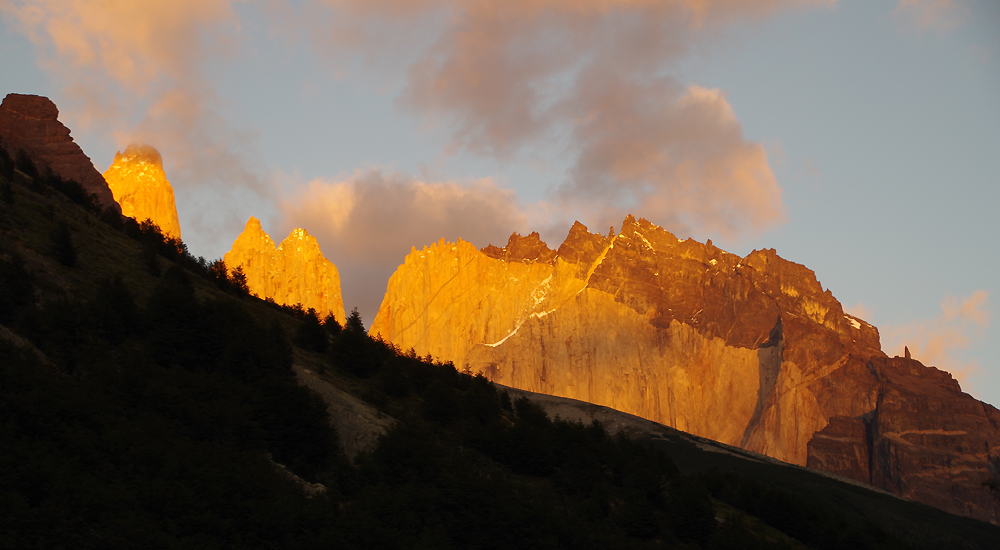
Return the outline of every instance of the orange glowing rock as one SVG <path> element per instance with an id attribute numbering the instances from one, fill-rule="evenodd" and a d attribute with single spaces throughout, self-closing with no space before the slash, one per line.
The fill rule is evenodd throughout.
<path id="1" fill-rule="evenodd" d="M 339 273 L 335 265 L 324 257 L 316 239 L 303 229 L 296 228 L 277 247 L 269 235 L 264 232 L 258 219 L 251 216 L 242 232 L 234 242 L 230 251 L 223 256 L 228 269 L 242 268 L 250 291 L 259 297 L 272 299 L 279 304 L 288 305 L 301 304 L 305 308 L 314 308 L 322 318 L 331 312 L 342 325 L 345 320 Z"/>
<path id="2" fill-rule="evenodd" d="M 123 215 L 134 218 L 138 221 L 149 219 L 159 226 L 164 235 L 181 240 L 181 230 L 175 203 L 174 191 L 164 172 L 160 153 L 151 146 L 139 144 L 131 144 L 124 151 L 116 153 L 113 163 L 103 175 L 122 210 Z"/>
<path id="3" fill-rule="evenodd" d="M 807 267 L 780 258 L 774 250 L 756 250 L 743 258 L 691 239 L 682 240 L 647 221 L 628 216 L 617 235 L 592 234 L 579 222 L 555 251 L 534 235 L 512 235 L 506 246 L 478 249 L 466 241 L 440 242 L 411 252 L 388 281 L 386 296 L 369 332 L 403 349 L 453 362 L 456 368 L 514 388 L 585 401 L 614 408 L 695 434 L 796 464 L 815 466 L 954 513 L 1000 524 L 1000 505 L 982 480 L 1000 481 L 988 450 L 1000 448 L 1000 411 L 965 394 L 948 374 L 906 358 L 885 357 L 876 327 L 848 313 Z"/>

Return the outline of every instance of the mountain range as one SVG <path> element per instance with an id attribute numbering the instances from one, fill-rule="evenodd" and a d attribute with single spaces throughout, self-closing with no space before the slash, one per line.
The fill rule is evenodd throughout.
<path id="1" fill-rule="evenodd" d="M 616 234 L 594 234 L 577 222 L 557 249 L 552 249 L 536 235 L 512 235 L 505 246 L 478 248 L 466 242 L 439 242 L 411 252 L 389 280 L 385 297 L 369 333 L 394 349 L 451 363 L 459 370 L 513 388 L 605 406 L 735 448 L 840 476 L 955 514 L 1000 524 L 1000 411 L 967 395 L 949 374 L 906 357 L 887 357 L 881 350 L 877 327 L 849 314 L 808 268 L 780 258 L 774 250 L 759 250 L 741 258 L 694 239 L 683 240 L 645 220 L 627 216 Z M 9 94 L 0 107 L 0 137 L 7 149 L 22 150 L 63 178 L 79 182 L 97 205 L 148 218 L 169 236 L 181 236 L 171 189 L 154 148 L 134 145 L 118 155 L 103 179 L 58 121 L 56 107 L 45 98 Z M 331 316 L 340 325 L 347 324 L 336 266 L 324 257 L 315 238 L 297 228 L 278 247 L 253 216 L 223 261 L 230 271 L 239 268 L 248 291 L 265 299 Z"/>
<path id="2" fill-rule="evenodd" d="M 628 216 L 617 235 L 593 234 L 577 222 L 557 250 L 550 249 L 536 234 L 511 236 L 505 247 L 488 246 L 479 250 L 467 242 L 439 243 L 411 252 L 393 275 L 371 332 L 402 348 L 452 361 L 460 369 L 512 387 L 604 405 L 700 436 L 792 463 L 832 472 L 945 510 L 994 522 L 1000 521 L 1000 503 L 996 495 L 1000 411 L 962 392 L 958 383 L 947 373 L 905 357 L 888 357 L 881 351 L 876 327 L 848 313 L 807 267 L 780 258 L 773 250 L 754 251 L 741 259 L 708 243 L 680 239 L 648 221 Z"/>

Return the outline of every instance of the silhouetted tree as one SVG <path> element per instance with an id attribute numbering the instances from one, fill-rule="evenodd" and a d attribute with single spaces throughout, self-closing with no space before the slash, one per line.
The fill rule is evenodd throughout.
<path id="1" fill-rule="evenodd" d="M 335 337 L 338 336 L 343 329 L 342 325 L 338 322 L 332 313 L 328 313 L 326 317 L 323 322 L 323 326 L 331 336 Z"/>
<path id="2" fill-rule="evenodd" d="M 336 368 L 345 370 L 355 375 L 366 378 L 376 373 L 382 365 L 383 355 L 395 353 L 380 340 L 374 340 L 367 335 L 357 308 L 354 308 L 346 321 L 344 328 L 332 343 L 330 356 L 332 365 Z"/>
<path id="3" fill-rule="evenodd" d="M 230 273 L 229 280 L 232 286 L 240 296 L 244 296 L 249 295 L 250 291 L 248 285 L 246 276 L 241 266 L 238 266 Z"/>
<path id="4" fill-rule="evenodd" d="M 328 349 L 329 337 L 327 332 L 322 325 L 314 308 L 309 308 L 306 312 L 304 317 L 302 323 L 297 330 L 295 337 L 295 343 L 304 349 L 323 353 Z"/>
<path id="5" fill-rule="evenodd" d="M 0 145 L 0 175 L 9 180 L 13 179 L 15 164 L 6 148 Z"/>
<path id="6" fill-rule="evenodd" d="M 158 257 L 155 244 L 146 241 L 141 243 L 142 256 L 144 264 L 148 272 L 155 277 L 158 277 L 161 273 Z"/>
<path id="7" fill-rule="evenodd" d="M 10 260 L 0 259 L 0 323 L 7 323 L 13 319 L 18 309 L 33 303 L 35 299 L 33 279 L 25 269 L 23 258 L 15 256 Z"/>
<path id="8" fill-rule="evenodd" d="M 690 541 L 695 540 L 704 543 L 716 527 L 713 508 L 708 491 L 700 485 L 685 477 L 679 476 L 673 479 L 670 485 L 667 506 L 668 516 L 673 531 L 680 539 Z"/>
<path id="9" fill-rule="evenodd" d="M 109 226 L 118 231 L 122 231 L 124 228 L 124 224 L 123 217 L 119 210 L 113 205 L 108 205 L 106 208 L 102 209 L 99 215 L 100 219 Z"/>
<path id="10" fill-rule="evenodd" d="M 3 179 L 0 183 L 0 196 L 2 196 L 3 201 L 9 204 L 14 204 L 14 199 L 13 188 L 11 182 L 7 179 Z"/>
<path id="11" fill-rule="evenodd" d="M 36 165 L 27 152 L 22 149 L 17 152 L 15 160 L 15 168 L 32 178 L 37 178 L 39 174 Z"/>
<path id="12" fill-rule="evenodd" d="M 211 336 L 209 329 L 213 327 L 206 322 L 201 307 L 196 298 L 193 285 L 187 274 L 177 266 L 172 266 L 166 270 L 150 296 L 145 309 L 144 324 L 147 328 L 146 343 L 153 359 L 161 366 L 179 365 L 188 369 L 204 363 L 205 343 Z"/>
<path id="13" fill-rule="evenodd" d="M 117 344 L 136 332 L 140 320 L 139 311 L 133 296 L 123 281 L 121 275 L 116 275 L 113 279 L 107 280 L 100 283 L 97 294 L 90 304 L 89 310 L 94 320 L 93 327 L 104 340 L 113 344 Z"/>
<path id="14" fill-rule="evenodd" d="M 220 259 L 212 263 L 209 269 L 210 276 L 221 286 L 223 286 L 228 283 L 228 271 L 224 260 Z"/>
<path id="15" fill-rule="evenodd" d="M 81 206 L 92 213 L 99 214 L 101 209 L 98 203 L 96 195 L 88 192 L 75 180 L 67 180 L 52 171 L 50 167 L 46 166 L 43 172 L 36 178 L 38 183 L 49 187 L 61 193 L 72 201 L 72 202 Z"/>
<path id="16" fill-rule="evenodd" d="M 345 323 L 345 329 L 359 334 L 363 334 L 366 332 L 358 309 L 355 306 Z"/>
<path id="17" fill-rule="evenodd" d="M 51 248 L 53 257 L 60 263 L 65 266 L 71 268 L 75 266 L 77 261 L 77 252 L 73 242 L 71 230 L 66 222 L 62 221 L 57 224 L 51 238 Z"/>
<path id="18" fill-rule="evenodd" d="M 13 178 L 14 162 L 5 148 L 0 144 L 0 194 L 5 202 L 9 204 L 13 204 L 14 200 L 13 190 L 11 182 Z"/>

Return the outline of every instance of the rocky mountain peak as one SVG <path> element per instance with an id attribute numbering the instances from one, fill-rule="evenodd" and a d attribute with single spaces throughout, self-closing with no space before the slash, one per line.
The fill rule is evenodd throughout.
<path id="1" fill-rule="evenodd" d="M 506 246 L 500 247 L 490 245 L 480 250 L 487 256 L 505 261 L 515 261 L 525 263 L 541 262 L 546 263 L 552 263 L 556 256 L 556 252 L 548 247 L 541 239 L 537 232 L 533 232 L 526 236 L 522 236 L 516 232 L 511 235 Z"/>
<path id="2" fill-rule="evenodd" d="M 296 228 L 280 243 L 276 244 L 263 229 L 259 219 L 250 216 L 243 231 L 235 240 L 230 251 L 223 256 L 228 269 L 242 268 L 250 291 L 259 297 L 272 299 L 279 304 L 291 305 L 300 304 L 305 308 L 314 308 L 321 317 L 331 313 L 342 324 L 346 320 L 341 293 L 339 273 L 335 265 L 324 257 L 317 240 L 304 229 Z"/>
<path id="3" fill-rule="evenodd" d="M 50 99 L 42 96 L 10 93 L 0 102 L 0 141 L 12 155 L 22 149 L 41 164 L 40 169 L 47 167 L 63 179 L 76 181 L 89 193 L 96 195 L 99 203 L 105 207 L 118 208 L 112 193 L 104 179 L 70 135 L 70 130 L 58 120 L 58 109 Z"/>
<path id="4" fill-rule="evenodd" d="M 301 254 L 303 253 L 313 255 L 319 254 L 321 257 L 320 247 L 317 239 L 308 233 L 305 229 L 299 228 L 295 228 L 278 247 L 279 250 L 286 248 L 290 248 L 294 247 L 297 252 Z"/>
<path id="5" fill-rule="evenodd" d="M 573 224 L 566 238 L 557 251 L 558 256 L 567 262 L 579 265 L 592 264 L 607 247 L 611 243 L 610 239 L 597 234 L 590 233 L 586 226 L 577 221 Z"/>
<path id="6" fill-rule="evenodd" d="M 262 225 L 259 219 L 251 215 L 245 225 L 244 234 L 250 231 L 263 233 Z"/>
<path id="7" fill-rule="evenodd" d="M 159 226 L 163 234 L 181 240 L 181 228 L 176 208 L 174 191 L 164 172 L 162 165 L 162 158 L 158 150 L 151 146 L 143 144 L 131 144 L 123 151 L 117 152 L 111 165 L 105 172 L 103 176 L 122 210 L 123 215 L 131 217 L 139 221 L 149 219 Z"/>
<path id="8" fill-rule="evenodd" d="M 156 148 L 145 144 L 129 144 L 124 151 L 115 154 L 114 164 L 123 163 L 128 164 L 139 165 L 143 164 L 162 169 L 162 156 Z"/>
<path id="9" fill-rule="evenodd" d="M 992 521 L 1000 521 L 1000 505 L 982 483 L 986 478 L 1000 485 L 1000 474 L 991 469 L 995 456 L 969 449 L 1000 449 L 994 409 L 962 393 L 950 375 L 905 359 L 888 359 L 881 350 L 877 328 L 849 313 L 808 267 L 781 258 L 774 249 L 755 250 L 743 258 L 723 251 L 709 241 L 684 240 L 646 220 L 627 216 L 616 236 L 593 233 L 577 221 L 555 253 L 535 235 L 513 234 L 505 247 L 488 246 L 480 251 L 461 241 L 413 250 L 389 281 L 386 296 L 370 331 L 403 349 L 432 355 L 506 386 L 608 406 L 701 436 L 801 465 L 808 463 L 944 509 Z M 956 411 L 969 428 L 949 431 L 933 411 Z M 922 467 L 942 456 L 934 474 L 946 482 L 921 482 Z M 967 479 L 944 465 L 963 462 L 984 479 Z M 891 456 L 904 456 L 900 446 L 919 440 L 924 448 L 898 463 Z M 919 409 L 904 410 L 909 394 L 924 394 Z M 877 468 L 849 457 L 885 457 Z M 962 487 L 948 497 L 940 487 Z"/>
<path id="10" fill-rule="evenodd" d="M 5 98 L 2 103 L 3 109 L 17 117 L 25 120 L 48 121 L 58 121 L 58 108 L 49 98 L 42 96 L 24 94 L 10 93 Z"/>

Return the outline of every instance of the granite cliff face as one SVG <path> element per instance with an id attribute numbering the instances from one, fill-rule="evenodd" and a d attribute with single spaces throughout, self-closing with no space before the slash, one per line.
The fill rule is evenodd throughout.
<path id="1" fill-rule="evenodd" d="M 578 222 L 558 250 L 552 250 L 535 235 L 513 235 L 504 247 L 488 246 L 480 251 L 462 240 L 413 250 L 388 283 L 387 294 L 370 331 L 403 348 L 453 361 L 457 367 L 524 390 L 583 400 L 627 412 L 698 435 L 802 465 L 811 464 L 863 479 L 864 451 L 872 446 L 866 438 L 858 448 L 856 418 L 894 417 L 893 434 L 919 429 L 925 409 L 916 409 L 908 416 L 891 410 L 893 390 L 894 363 L 881 352 L 877 328 L 846 313 L 829 291 L 824 291 L 811 270 L 778 257 L 774 250 L 755 251 L 742 258 L 690 239 L 682 240 L 647 221 L 627 217 L 618 235 L 591 234 Z M 902 490 L 903 479 L 920 486 L 922 459 L 916 456 L 871 469 L 866 482 L 952 511 L 936 492 Z M 976 502 L 963 513 L 995 522 L 1000 507 L 981 479 L 969 478 L 962 502 Z M 814 462 L 811 442 L 827 429 L 848 446 L 828 452 L 830 468 Z M 981 447 L 979 455 L 968 457 L 991 481 L 999 479 L 990 454 Z M 933 385 L 948 375 L 912 362 L 913 377 Z M 960 392 L 952 379 L 949 392 L 931 394 L 947 411 L 958 395 L 991 409 Z M 997 433 L 979 430 L 976 436 L 1000 445 Z M 932 444 L 947 447 L 954 441 L 938 438 Z"/>
<path id="2" fill-rule="evenodd" d="M 149 145 L 133 144 L 127 147 L 124 152 L 117 152 L 112 164 L 103 175 L 115 199 L 121 207 L 123 215 L 142 221 L 148 218 L 157 224 L 165 235 L 181 240 L 181 230 L 176 208 L 173 188 L 166 178 L 160 153 Z"/>
<path id="3" fill-rule="evenodd" d="M 118 208 L 113 195 L 104 179 L 81 149 L 70 136 L 70 131 L 58 119 L 58 110 L 55 104 L 46 97 L 11 93 L 6 96 L 0 106 L 0 139 L 12 155 L 22 148 L 33 159 L 49 167 L 54 173 L 67 180 L 75 180 L 88 192 L 96 195 L 101 206 Z"/>
<path id="4" fill-rule="evenodd" d="M 228 268 L 242 267 L 249 288 L 252 293 L 263 298 L 270 298 L 279 304 L 292 305 L 300 302 L 304 308 L 314 308 L 322 317 L 331 312 L 342 325 L 346 321 L 341 293 L 339 273 L 335 265 L 324 257 L 316 240 L 303 229 L 295 229 L 276 247 L 274 242 L 262 228 L 258 218 L 250 217 L 243 231 L 234 242 L 230 251 L 223 256 Z"/>
<path id="5" fill-rule="evenodd" d="M 867 377 L 877 388 L 874 410 L 857 417 L 833 417 L 825 428 L 814 435 L 808 446 L 808 466 L 863 481 L 910 499 L 934 505 L 947 511 L 1000 524 L 1000 487 L 997 483 L 1000 462 L 1000 411 L 962 392 L 958 384 L 948 373 L 924 366 L 912 359 L 903 357 L 873 357 L 869 363 Z"/>

